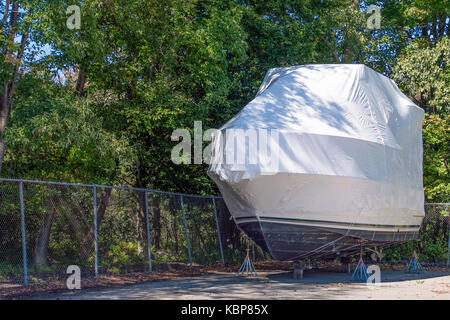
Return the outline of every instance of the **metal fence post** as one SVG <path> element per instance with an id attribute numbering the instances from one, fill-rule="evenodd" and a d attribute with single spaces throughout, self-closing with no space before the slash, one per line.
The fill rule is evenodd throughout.
<path id="1" fill-rule="evenodd" d="M 146 216 L 147 234 L 147 244 L 148 250 L 149 266 L 149 270 L 152 271 L 152 267 L 151 250 L 151 243 L 150 226 L 149 219 L 148 200 L 148 193 L 149 192 L 145 191 L 145 212 Z"/>
<path id="2" fill-rule="evenodd" d="M 225 264 L 224 259 L 223 249 L 222 244 L 220 228 L 218 218 L 215 199 L 216 198 L 212 197 L 213 207 L 215 216 L 217 232 L 218 233 L 218 237 L 220 252 L 221 254 L 222 264 Z"/>
<path id="3" fill-rule="evenodd" d="M 21 222 L 22 244 L 23 265 L 24 277 L 24 285 L 27 286 L 28 284 L 28 280 L 27 259 L 26 238 L 25 217 L 24 203 L 23 190 L 23 183 L 21 180 L 19 183 L 19 194 L 20 206 Z"/>
<path id="4" fill-rule="evenodd" d="M 189 239 L 189 235 L 186 218 L 185 212 L 183 199 L 183 195 L 180 195 L 180 201 L 183 217 L 185 229 L 186 241 L 188 250 L 188 254 L 189 258 L 190 267 L 192 267 L 192 261 L 190 244 Z"/>
<path id="5" fill-rule="evenodd" d="M 95 251 L 95 277 L 98 278 L 98 239 L 97 212 L 97 194 L 96 186 L 94 186 L 93 189 L 93 199 L 94 219 L 94 231 Z"/>

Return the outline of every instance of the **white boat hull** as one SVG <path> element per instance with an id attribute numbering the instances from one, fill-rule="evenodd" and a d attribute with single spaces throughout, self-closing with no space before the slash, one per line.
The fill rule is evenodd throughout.
<path id="1" fill-rule="evenodd" d="M 213 174 L 209 174 L 217 184 L 238 227 L 276 260 L 290 260 L 311 257 L 336 257 L 360 250 L 360 245 L 367 246 L 384 245 L 417 239 L 423 216 L 423 201 L 421 190 L 399 190 L 399 186 L 379 186 L 380 182 L 350 178 L 314 175 L 294 174 L 279 174 L 268 176 L 258 176 L 251 180 L 242 180 L 236 184 L 225 183 Z M 401 196 L 396 194 L 417 194 L 411 198 L 417 200 L 415 204 L 408 199 L 401 200 Z M 366 198 L 366 206 L 362 206 L 361 198 Z M 392 193 L 380 192 L 391 188 Z M 352 199 L 360 199 L 356 204 Z"/>

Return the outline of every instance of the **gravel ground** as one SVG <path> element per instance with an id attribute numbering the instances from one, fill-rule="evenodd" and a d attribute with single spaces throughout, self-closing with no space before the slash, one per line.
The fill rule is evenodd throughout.
<path id="1" fill-rule="evenodd" d="M 283 271 L 269 271 L 261 272 L 255 277 L 239 277 L 234 273 L 219 273 L 186 278 L 144 283 L 117 287 L 67 291 L 56 294 L 36 297 L 30 297 L 30 299 L 75 299 L 79 300 L 92 299 L 131 299 L 146 300 L 169 299 L 308 299 L 385 299 L 389 300 L 408 299 L 441 299 L 450 300 L 450 272 L 430 271 L 420 275 L 409 274 L 399 271 L 381 271 L 381 285 L 377 288 L 369 288 L 366 284 L 354 283 L 349 282 L 350 275 L 342 273 L 330 272 L 318 270 L 306 270 L 303 280 L 293 280 L 291 272 Z"/>

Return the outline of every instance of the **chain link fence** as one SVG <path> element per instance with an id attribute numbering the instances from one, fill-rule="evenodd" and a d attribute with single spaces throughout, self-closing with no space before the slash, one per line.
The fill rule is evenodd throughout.
<path id="1" fill-rule="evenodd" d="M 450 266 L 450 203 L 427 203 L 425 206 L 426 215 L 423 221 L 419 235 L 419 240 L 417 244 L 419 253 L 429 262 L 433 262 L 437 263 L 446 261 L 447 266 Z"/>
<path id="2" fill-rule="evenodd" d="M 156 266 L 169 263 L 187 266 L 206 265 L 242 261 L 246 248 L 250 247 L 253 260 L 269 259 L 268 255 L 246 238 L 238 229 L 221 197 L 190 195 L 145 189 L 7 179 L 0 179 L 0 282 L 16 283 L 41 282 L 67 279 L 67 266 L 78 265 L 84 277 L 97 277 L 101 275 L 151 271 Z M 423 223 L 417 250 L 439 261 L 447 260 L 450 248 L 449 227 L 449 204 L 426 204 L 426 217 Z M 410 247 L 405 246 L 405 254 L 411 255 Z"/>
<path id="3" fill-rule="evenodd" d="M 148 271 L 158 264 L 177 263 L 190 266 L 232 262 L 242 259 L 250 242 L 235 226 L 222 198 L 218 197 L 181 194 L 144 189 L 9 179 L 0 179 L 0 282 L 16 283 L 41 282 L 67 279 L 67 266 L 78 265 L 84 277 L 97 277 L 101 275 Z M 264 259 L 269 257 L 260 249 L 252 244 L 253 259 Z"/>
<path id="4" fill-rule="evenodd" d="M 384 249 L 383 254 L 384 260 L 391 263 L 407 263 L 411 258 L 413 252 L 416 252 L 421 263 L 427 266 L 445 266 L 450 267 L 450 203 L 425 203 L 425 216 L 422 222 L 418 239 L 417 241 L 409 241 L 393 246 L 389 246 Z"/>

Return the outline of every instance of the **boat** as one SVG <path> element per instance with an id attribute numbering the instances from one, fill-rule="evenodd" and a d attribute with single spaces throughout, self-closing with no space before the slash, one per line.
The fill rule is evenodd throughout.
<path id="1" fill-rule="evenodd" d="M 416 239 L 424 216 L 424 197 L 422 175 L 422 122 L 425 112 L 403 94 L 392 80 L 362 64 L 316 64 L 269 69 L 254 99 L 212 135 L 211 156 L 208 173 L 217 185 L 238 228 L 275 259 L 282 261 L 312 258 L 329 258 L 344 257 L 357 252 L 366 247 L 382 247 Z"/>

